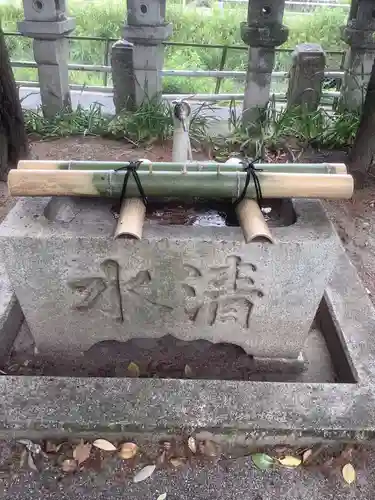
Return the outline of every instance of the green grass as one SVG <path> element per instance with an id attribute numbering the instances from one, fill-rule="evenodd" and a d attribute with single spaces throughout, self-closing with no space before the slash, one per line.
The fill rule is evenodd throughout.
<path id="1" fill-rule="evenodd" d="M 202 14 L 202 11 L 191 8 L 182 9 L 180 5 L 167 2 L 167 18 L 173 25 L 173 35 L 171 41 L 191 43 L 243 45 L 240 35 L 240 22 L 246 20 L 246 8 L 243 4 L 216 10 L 211 14 Z M 343 50 L 346 46 L 340 39 L 340 28 L 346 21 L 347 11 L 339 9 L 331 9 L 321 8 L 311 16 L 287 13 L 284 21 L 290 29 L 289 38 L 284 47 L 293 49 L 298 43 L 307 42 L 321 43 L 325 50 Z M 100 36 L 110 38 L 120 38 L 126 11 L 124 2 L 117 0 L 110 2 L 73 0 L 69 2 L 70 14 L 76 18 L 76 28 L 72 35 L 81 36 Z M 211 70 L 218 69 L 222 53 L 220 49 L 188 47 L 168 47 L 165 52 L 165 69 L 192 69 Z M 216 80 L 209 78 L 191 78 L 169 77 L 164 79 L 164 91 L 171 93 L 199 93 L 214 92 Z M 103 42 L 87 41 L 71 41 L 70 60 L 75 63 L 104 64 L 104 46 Z M 31 39 L 18 37 L 6 37 L 12 60 L 33 60 Z M 14 6 L 0 5 L 0 15 L 4 31 L 17 31 L 16 23 L 23 18 L 21 5 Z M 99 74 L 71 71 L 70 76 L 71 82 L 84 85 L 103 85 L 103 76 Z M 247 51 L 229 50 L 225 69 L 245 70 L 247 62 Z M 242 92 L 243 82 L 226 78 L 222 83 L 221 92 Z M 37 80 L 37 71 L 32 69 L 19 68 L 15 70 L 16 80 Z M 290 66 L 291 54 L 279 53 L 276 60 L 275 70 L 287 70 Z M 341 60 L 340 56 L 328 57 L 327 66 L 338 70 Z M 286 87 L 280 82 L 273 90 L 280 91 Z"/>
<path id="2" fill-rule="evenodd" d="M 208 133 L 207 106 L 203 105 L 193 113 L 190 128 L 190 135 L 193 145 L 206 146 L 215 153 L 215 157 L 220 160 L 225 160 L 233 154 L 241 152 L 247 156 L 266 158 L 269 151 L 291 151 L 293 148 L 298 151 L 311 147 L 317 148 L 342 149 L 352 145 L 359 125 L 360 113 L 338 111 L 329 113 L 322 109 L 312 112 L 307 112 L 303 109 L 281 110 L 277 108 L 275 102 L 271 101 L 260 120 L 247 129 L 242 126 L 241 116 L 236 114 L 236 105 L 233 101 L 230 108 L 229 135 L 210 137 Z M 64 110 L 52 118 L 45 118 L 40 109 L 36 111 L 24 110 L 26 130 L 31 136 L 46 139 L 54 139 L 73 135 L 98 136 L 119 140 L 125 140 L 137 146 L 156 142 L 160 143 L 173 138 L 173 107 L 164 101 L 153 99 L 143 103 L 135 112 L 123 112 L 114 117 L 103 114 L 101 107 L 98 103 L 85 110 L 80 106 L 74 111 Z"/>
<path id="3" fill-rule="evenodd" d="M 353 144 L 360 121 L 360 111 L 343 111 L 327 112 L 323 107 L 312 112 L 300 107 L 292 109 L 281 109 L 277 107 L 275 101 L 271 100 L 268 106 L 256 124 L 252 124 L 250 128 L 244 128 L 241 121 L 241 116 L 237 115 L 235 102 L 231 101 L 229 125 L 230 135 L 214 138 L 214 146 L 220 159 L 227 159 L 233 153 L 241 152 L 247 156 L 266 158 L 266 151 L 290 150 L 302 151 L 308 148 L 325 149 L 346 149 Z"/>
<path id="4" fill-rule="evenodd" d="M 26 131 L 30 136 L 46 139 L 55 139 L 68 136 L 89 136 L 99 136 L 119 140 L 125 140 L 137 146 L 141 144 L 150 144 L 154 142 L 162 142 L 172 139 L 173 133 L 173 106 L 167 102 L 155 98 L 146 101 L 134 112 L 125 111 L 114 117 L 103 114 L 101 104 L 94 104 L 88 110 L 79 105 L 76 110 L 63 110 L 52 118 L 44 117 L 41 108 L 35 111 L 24 109 L 24 115 Z M 199 144 L 207 140 L 207 128 L 208 124 L 207 113 L 208 106 L 204 105 L 192 113 L 190 125 L 190 136 L 192 141 Z M 204 107 L 205 117 L 201 112 Z"/>

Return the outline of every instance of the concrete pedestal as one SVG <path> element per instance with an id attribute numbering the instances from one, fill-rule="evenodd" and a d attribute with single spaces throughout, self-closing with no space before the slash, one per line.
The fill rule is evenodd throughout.
<path id="1" fill-rule="evenodd" d="M 49 0 L 32 2 L 23 0 L 25 20 L 18 23 L 18 29 L 23 35 L 33 38 L 34 57 L 38 67 L 38 73 L 43 111 L 46 116 L 53 116 L 64 108 L 70 107 L 69 76 L 68 70 L 69 54 L 69 43 L 65 36 L 72 32 L 75 26 L 75 20 L 66 16 L 66 10 L 65 1 L 59 1 Z"/>
<path id="2" fill-rule="evenodd" d="M 249 45 L 248 62 L 248 66 L 244 99 L 242 121 L 245 126 L 253 125 L 259 118 L 262 112 L 267 106 L 269 99 L 271 80 L 275 57 L 275 48 L 285 42 L 288 36 L 288 30 L 282 23 L 284 8 L 284 0 L 269 0 L 265 6 L 263 0 L 249 0 L 247 22 L 241 23 L 241 37 L 245 44 Z"/>
<path id="3" fill-rule="evenodd" d="M 324 77 L 325 66 L 326 62 L 325 53 L 321 46 L 317 44 L 299 44 L 296 48 L 293 54 L 293 60 L 292 67 L 289 74 L 289 83 L 287 95 L 288 109 L 297 106 L 301 106 L 310 111 L 316 110 L 320 102 Z"/>
<path id="4" fill-rule="evenodd" d="M 135 88 L 136 88 L 133 62 L 134 48 L 133 44 L 124 40 L 119 40 L 112 46 L 111 55 L 111 60 L 113 87 L 113 99 L 117 115 L 124 110 L 134 110 L 136 101 L 135 94 Z"/>
<path id="5" fill-rule="evenodd" d="M 205 339 L 214 343 L 227 342 L 239 345 L 255 357 L 297 359 L 300 353 L 335 263 L 339 240 L 318 201 L 294 201 L 297 221 L 293 226 L 273 228 L 273 235 L 277 244 L 245 243 L 240 227 L 154 226 L 146 221 L 142 241 L 112 240 L 116 222 L 112 214 L 110 200 L 44 199 L 20 200 L 0 227 L 0 243 L 9 277 L 40 352 L 61 352 L 76 356 L 99 341 L 108 340 L 126 341 L 133 337 L 157 338 L 169 334 L 184 340 Z"/>
<path id="6" fill-rule="evenodd" d="M 340 104 L 341 108 L 349 110 L 357 110 L 361 108 L 364 103 L 367 87 L 370 77 L 375 55 L 375 42 L 374 40 L 375 28 L 374 4 L 373 0 L 353 0 L 351 6 L 348 21 L 346 26 L 342 28 L 341 35 L 342 40 L 348 44 L 348 48 L 345 59 L 344 68 L 345 72 L 343 82 L 341 89 L 341 97 Z"/>
<path id="7" fill-rule="evenodd" d="M 341 91 L 340 105 L 345 109 L 352 110 L 358 110 L 363 106 L 366 95 L 366 90 L 370 77 L 375 55 L 375 50 L 371 50 L 362 48 L 349 47 L 346 53 L 344 66 L 345 70 Z"/>
<path id="8" fill-rule="evenodd" d="M 65 38 L 61 38 L 56 40 L 46 40 L 34 39 L 33 44 L 34 54 L 35 60 L 38 65 L 38 72 L 42 105 L 44 109 L 44 113 L 49 116 L 52 116 L 71 105 L 69 86 L 69 74 L 68 70 L 69 52 L 69 41 Z"/>
<path id="9" fill-rule="evenodd" d="M 140 2 L 137 0 L 128 0 L 127 23 L 124 27 L 123 34 L 123 38 L 127 41 L 133 43 L 133 65 L 135 88 L 135 101 L 137 106 L 141 105 L 143 101 L 152 99 L 161 94 L 162 88 L 162 81 L 160 73 L 163 68 L 164 58 L 164 48 L 163 43 L 172 33 L 172 25 L 165 22 L 165 0 L 143 0 Z"/>

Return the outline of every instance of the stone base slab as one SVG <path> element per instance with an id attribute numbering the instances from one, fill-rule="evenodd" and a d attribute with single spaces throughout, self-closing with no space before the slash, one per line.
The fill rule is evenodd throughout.
<path id="1" fill-rule="evenodd" d="M 9 279 L 5 271 L 3 263 L 0 263 L 0 364 L 4 363 L 10 352 L 14 341 L 18 333 L 24 318 L 21 308 L 11 286 Z"/>
<path id="2" fill-rule="evenodd" d="M 333 276 L 326 290 L 324 302 L 327 312 L 327 321 L 336 327 L 333 335 L 339 338 L 341 347 L 336 354 L 336 370 L 341 380 L 349 380 L 347 372 L 355 383 L 333 383 L 323 384 L 213 381 L 195 380 L 130 379 L 7 377 L 0 377 L 1 406 L 0 411 L 0 436 L 32 438 L 50 436 L 93 436 L 163 434 L 177 434 L 207 431 L 232 442 L 273 444 L 283 442 L 292 444 L 330 440 L 367 440 L 375 437 L 375 311 L 353 266 L 342 250 Z"/>

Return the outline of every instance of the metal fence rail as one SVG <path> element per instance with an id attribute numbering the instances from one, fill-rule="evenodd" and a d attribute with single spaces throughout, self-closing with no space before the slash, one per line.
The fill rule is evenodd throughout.
<path id="1" fill-rule="evenodd" d="M 226 78 L 231 78 L 243 80 L 246 76 L 246 71 L 224 70 L 227 59 L 229 50 L 235 50 L 248 51 L 247 46 L 190 43 L 178 42 L 164 42 L 165 47 L 190 47 L 216 49 L 221 49 L 222 52 L 218 70 L 178 70 L 166 69 L 161 71 L 162 77 L 215 78 L 216 82 L 214 95 L 219 95 L 222 81 Z M 68 39 L 74 41 L 94 41 L 104 43 L 103 65 L 87 64 L 80 64 L 74 63 L 68 64 L 68 69 L 72 71 L 96 72 L 103 74 L 103 86 L 90 86 L 74 84 L 70 85 L 71 89 L 86 90 L 90 90 L 102 92 L 112 92 L 112 87 L 108 87 L 108 76 L 111 72 L 111 67 L 109 63 L 111 44 L 117 41 L 117 38 L 113 38 L 81 36 L 67 36 Z M 12 67 L 17 68 L 37 68 L 36 61 L 11 61 Z M 343 77 L 344 71 L 332 71 L 330 70 L 325 72 L 325 77 L 339 79 Z M 345 53 L 342 51 L 326 51 L 327 56 L 341 56 L 341 62 L 340 67 L 343 67 L 343 60 Z M 289 73 L 285 71 L 276 71 L 271 74 L 274 79 L 279 79 L 286 78 Z M 39 86 L 38 82 L 17 81 L 17 83 L 23 86 L 34 87 Z M 5 32 L 4 36 L 21 37 L 24 36 L 18 32 Z M 293 49 L 279 49 L 275 52 L 292 54 Z M 326 92 L 322 95 L 334 97 L 335 92 Z M 243 94 L 228 94 L 228 100 L 231 95 L 241 96 Z M 277 97 L 286 96 L 283 94 L 273 94 Z"/>

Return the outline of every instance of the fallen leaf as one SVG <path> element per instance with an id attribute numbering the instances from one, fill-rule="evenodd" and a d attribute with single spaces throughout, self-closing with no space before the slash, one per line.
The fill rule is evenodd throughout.
<path id="1" fill-rule="evenodd" d="M 63 472 L 70 473 L 75 472 L 77 468 L 78 464 L 77 464 L 76 460 L 72 459 L 65 459 L 62 464 L 62 468 Z"/>
<path id="2" fill-rule="evenodd" d="M 89 458 L 92 447 L 91 443 L 86 443 L 86 445 L 82 439 L 80 443 L 80 444 L 76 446 L 74 450 L 73 451 L 73 458 L 78 462 L 78 466 L 84 462 Z"/>
<path id="3" fill-rule="evenodd" d="M 95 446 L 95 447 L 105 451 L 116 451 L 117 448 L 110 442 L 104 439 L 98 439 L 93 442 L 93 446 Z"/>
<path id="4" fill-rule="evenodd" d="M 136 363 L 132 362 L 130 362 L 127 368 L 127 372 L 130 377 L 138 378 L 140 375 L 140 371 L 139 367 Z"/>
<path id="5" fill-rule="evenodd" d="M 28 467 L 33 470 L 38 472 L 38 468 L 36 466 L 32 455 L 30 451 L 28 454 L 27 460 L 28 462 Z"/>
<path id="6" fill-rule="evenodd" d="M 187 364 L 186 363 L 184 370 L 184 375 L 188 378 L 194 377 L 193 376 L 193 371 L 189 365 Z"/>
<path id="7" fill-rule="evenodd" d="M 171 460 L 170 458 L 170 463 L 176 468 L 180 467 L 184 465 L 185 465 L 185 460 L 181 458 L 172 458 Z"/>
<path id="8" fill-rule="evenodd" d="M 133 481 L 135 483 L 137 483 L 143 481 L 149 477 L 153 474 L 156 468 L 156 465 L 150 465 L 146 466 L 142 469 L 134 476 Z"/>
<path id="9" fill-rule="evenodd" d="M 34 454 L 39 454 L 42 450 L 40 445 L 38 444 L 36 444 L 31 441 L 27 439 L 21 439 L 17 441 L 17 442 L 25 446 L 29 452 L 33 453 Z"/>
<path id="10" fill-rule="evenodd" d="M 351 463 L 347 463 L 342 469 L 342 474 L 345 481 L 349 485 L 355 481 L 356 477 L 356 472 L 352 464 Z"/>
<path id="11" fill-rule="evenodd" d="M 266 470 L 270 468 L 274 465 L 274 459 L 268 455 L 263 453 L 258 453 L 251 455 L 252 460 L 254 464 L 258 469 L 262 470 Z"/>
<path id="12" fill-rule="evenodd" d="M 313 453 L 311 449 L 308 449 L 303 453 L 302 458 L 302 462 L 305 463 L 307 462 L 312 455 L 312 453 Z"/>
<path id="13" fill-rule="evenodd" d="M 136 455 L 138 450 L 138 446 L 134 443 L 129 442 L 127 443 L 123 443 L 121 446 L 119 453 L 120 458 L 125 459 L 130 459 L 132 458 Z"/>
<path id="14" fill-rule="evenodd" d="M 302 462 L 300 458 L 289 455 L 290 456 L 286 456 L 280 459 L 278 459 L 278 462 L 283 466 L 289 468 L 295 468 L 301 465 Z"/>
<path id="15" fill-rule="evenodd" d="M 167 493 L 162 493 L 164 494 L 159 495 L 157 499 L 158 500 L 166 500 L 167 496 Z"/>
<path id="16" fill-rule="evenodd" d="M 191 452 L 195 454 L 197 452 L 197 448 L 195 438 L 191 436 L 188 440 L 188 446 Z"/>

